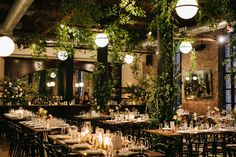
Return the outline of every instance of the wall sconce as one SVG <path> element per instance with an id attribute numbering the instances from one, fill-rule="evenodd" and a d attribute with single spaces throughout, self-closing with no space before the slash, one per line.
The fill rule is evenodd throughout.
<path id="1" fill-rule="evenodd" d="M 9 56 L 14 52 L 15 46 L 14 42 L 10 37 L 6 36 L 2 36 L 1 38 L 0 36 L 0 57 L 5 57 Z"/>
<path id="2" fill-rule="evenodd" d="M 51 78 L 56 78 L 56 73 L 55 72 L 51 72 L 50 75 Z"/>
<path id="3" fill-rule="evenodd" d="M 130 64 L 133 62 L 134 58 L 132 55 L 125 55 L 124 59 L 125 63 Z"/>
<path id="4" fill-rule="evenodd" d="M 49 82 L 47 82 L 47 86 L 50 87 L 54 87 L 55 86 L 55 82 L 53 81 Z"/>
<path id="5" fill-rule="evenodd" d="M 59 51 L 57 55 L 59 60 L 64 61 L 68 58 L 68 55 L 67 51 Z"/>
<path id="6" fill-rule="evenodd" d="M 82 82 L 78 82 L 80 83 L 75 83 L 75 87 L 77 88 L 82 87 L 80 88 L 84 87 L 84 83 Z"/>
<path id="7" fill-rule="evenodd" d="M 190 52 L 192 50 L 192 46 L 191 42 L 187 41 L 182 41 L 179 48 L 181 52 L 186 54 Z"/>
<path id="8" fill-rule="evenodd" d="M 99 33 L 99 35 L 98 33 L 95 39 L 95 42 L 97 46 L 102 47 L 103 47 L 107 46 L 108 42 L 108 40 L 107 35 L 103 33 Z"/>
<path id="9" fill-rule="evenodd" d="M 195 16 L 199 8 L 198 9 L 198 4 L 196 0 L 178 0 L 178 1 L 175 8 L 177 15 L 183 19 L 190 19 Z"/>
<path id="10" fill-rule="evenodd" d="M 219 37 L 218 35 L 218 39 L 217 37 L 218 42 L 222 44 L 223 43 L 226 41 L 226 36 L 222 35 L 220 35 Z"/>

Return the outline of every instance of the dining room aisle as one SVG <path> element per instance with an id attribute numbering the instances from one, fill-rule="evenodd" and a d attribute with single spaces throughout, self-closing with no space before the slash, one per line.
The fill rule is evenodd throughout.
<path id="1" fill-rule="evenodd" d="M 8 157 L 9 145 L 8 139 L 7 139 L 5 135 L 2 140 L 1 142 L 0 140 L 0 157 Z"/>

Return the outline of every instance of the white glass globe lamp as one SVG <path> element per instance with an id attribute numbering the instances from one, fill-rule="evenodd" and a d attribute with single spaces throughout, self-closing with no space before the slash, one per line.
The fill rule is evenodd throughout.
<path id="1" fill-rule="evenodd" d="M 130 64 L 132 63 L 134 59 L 132 55 L 125 55 L 124 59 L 125 63 Z"/>
<path id="2" fill-rule="evenodd" d="M 179 48 L 181 52 L 186 54 L 190 52 L 192 50 L 192 46 L 191 42 L 187 41 L 183 41 L 183 43 L 182 41 Z"/>
<path id="3" fill-rule="evenodd" d="M 62 61 L 64 61 L 68 58 L 68 54 L 67 51 L 59 51 L 58 54 L 58 59 Z"/>
<path id="4" fill-rule="evenodd" d="M 103 33 L 99 33 L 99 35 L 98 33 L 95 39 L 95 42 L 97 46 L 102 47 L 103 47 L 107 46 L 108 42 L 108 40 L 107 35 Z"/>
<path id="5" fill-rule="evenodd" d="M 4 36 L 0 37 L 0 57 L 5 57 L 9 56 L 14 52 L 15 46 L 15 45 L 12 39 L 7 36 Z"/>
<path id="6" fill-rule="evenodd" d="M 178 1 L 175 8 L 177 14 L 180 18 L 185 19 L 190 19 L 194 17 L 197 13 L 199 8 L 198 9 L 198 4 L 196 0 L 178 0 Z"/>
<path id="7" fill-rule="evenodd" d="M 51 72 L 50 75 L 51 78 L 56 78 L 56 73 L 55 72 Z"/>

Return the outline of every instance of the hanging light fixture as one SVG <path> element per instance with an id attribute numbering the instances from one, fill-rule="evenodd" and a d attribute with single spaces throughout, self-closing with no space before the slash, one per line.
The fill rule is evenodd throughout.
<path id="1" fill-rule="evenodd" d="M 190 52 L 192 50 L 192 46 L 191 42 L 187 41 L 182 41 L 179 48 L 181 52 L 186 54 Z"/>
<path id="2" fill-rule="evenodd" d="M 125 63 L 130 64 L 132 63 L 134 59 L 132 55 L 125 55 L 124 59 Z"/>
<path id="3" fill-rule="evenodd" d="M 77 83 L 79 82 L 75 83 L 75 86 L 76 88 L 81 87 L 81 88 L 84 87 L 84 83 L 82 82 Z"/>
<path id="4" fill-rule="evenodd" d="M 102 47 L 103 47 L 107 46 L 108 42 L 108 40 L 107 35 L 103 33 L 99 33 L 99 35 L 98 33 L 95 39 L 95 42 L 97 46 Z"/>
<path id="5" fill-rule="evenodd" d="M 199 8 L 198 9 L 198 4 L 196 0 L 178 0 L 178 1 L 175 8 L 177 15 L 183 19 L 190 19 L 195 16 Z"/>
<path id="6" fill-rule="evenodd" d="M 7 36 L 4 36 L 0 37 L 0 57 L 5 57 L 9 56 L 14 52 L 15 46 L 14 41 L 10 38 Z"/>
<path id="7" fill-rule="evenodd" d="M 49 82 L 47 82 L 47 86 L 50 87 L 54 87 L 55 86 L 55 82 L 53 81 Z"/>
<path id="8" fill-rule="evenodd" d="M 223 43 L 226 41 L 226 36 L 220 35 L 220 37 L 219 35 L 217 39 L 218 41 L 218 42 L 222 44 Z"/>
<path id="9" fill-rule="evenodd" d="M 56 73 L 55 72 L 51 72 L 50 75 L 51 78 L 56 78 Z"/>
<path id="10" fill-rule="evenodd" d="M 58 59 L 64 61 L 68 58 L 68 54 L 67 51 L 59 51 L 58 54 Z"/>

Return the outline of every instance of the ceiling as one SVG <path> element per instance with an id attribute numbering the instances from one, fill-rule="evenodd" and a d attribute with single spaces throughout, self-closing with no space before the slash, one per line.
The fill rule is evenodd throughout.
<path id="1" fill-rule="evenodd" d="M 60 1 L 62 0 L 29 0 L 28 1 L 32 1 L 32 3 L 24 14 L 20 19 L 19 17 L 19 21 L 14 28 L 14 29 L 13 33 L 36 33 L 34 32 L 41 33 L 47 31 L 47 29 L 57 22 L 63 18 L 62 14 L 60 10 Z M 9 12 L 13 5 L 15 0 L 1 0 L 0 3 L 0 26 L 3 25 Z M 96 3 L 98 3 L 103 7 L 111 6 L 113 4 L 118 2 L 120 1 L 112 0 L 96 0 Z M 147 26 L 148 21 L 148 17 L 146 21 L 141 20 L 140 19 L 136 25 L 136 27 L 142 27 L 142 28 Z M 184 24 L 180 22 L 179 26 L 182 26 L 187 25 L 185 26 L 194 25 L 193 20 L 185 20 Z M 152 12 L 148 12 L 148 8 L 146 8 L 148 13 L 150 16 Z M 21 0 L 23 1 L 27 1 L 27 0 Z"/>
<path id="2" fill-rule="evenodd" d="M 60 4 L 61 0 L 1 0 L 0 3 L 0 34 L 10 34 L 14 36 L 16 36 L 27 33 L 39 33 L 47 34 L 49 35 L 54 33 L 50 30 L 50 28 L 64 18 L 66 18 L 62 14 L 60 8 Z M 19 11 L 23 14 L 22 17 L 18 14 L 18 20 L 19 21 L 14 24 L 10 24 L 12 25 L 12 31 L 11 29 L 7 31 L 3 30 L 4 25 L 6 25 L 6 21 L 8 14 L 13 7 L 15 5 L 13 4 L 17 2 L 22 2 L 24 1 L 30 3 L 28 7 L 22 7 L 21 11 Z M 133 27 L 140 28 L 147 28 L 147 26 L 151 19 L 153 15 L 152 15 L 150 6 L 146 5 L 145 11 L 146 9 L 148 16 L 149 17 L 145 19 L 147 20 L 139 19 L 138 18 L 138 23 Z M 184 26 L 190 27 L 194 26 L 196 24 L 194 20 L 195 19 L 186 20 L 182 20 L 174 13 L 178 21 L 178 27 L 186 27 Z M 95 0 L 95 2 L 100 4 L 103 8 L 119 2 L 120 1 L 114 0 Z M 104 20 L 100 22 L 106 22 L 106 19 Z M 17 5 L 16 8 L 20 8 Z"/>

